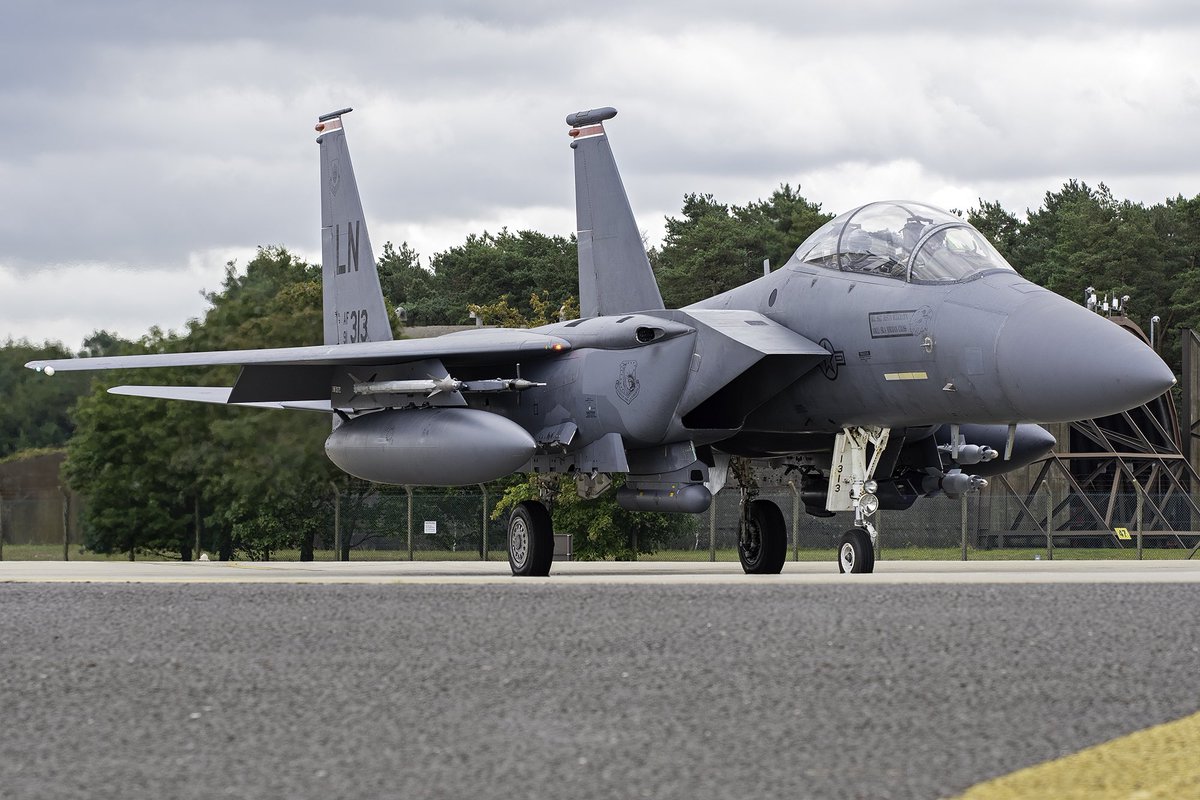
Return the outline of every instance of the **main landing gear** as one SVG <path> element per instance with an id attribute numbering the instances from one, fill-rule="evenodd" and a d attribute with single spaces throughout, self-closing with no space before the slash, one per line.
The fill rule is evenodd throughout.
<path id="1" fill-rule="evenodd" d="M 554 553 L 554 541 L 551 517 L 545 505 L 536 501 L 523 501 L 513 510 L 508 522 L 508 556 L 513 576 L 535 576 L 544 577 L 549 575 Z"/>
<path id="2" fill-rule="evenodd" d="M 758 483 L 748 461 L 738 458 L 730 461 L 730 468 L 741 491 L 740 517 L 738 532 L 738 556 L 744 572 L 748 574 L 777 574 L 781 572 L 786 559 L 787 545 L 787 531 L 782 512 L 776 504 L 768 500 L 758 498 Z"/>
<path id="3" fill-rule="evenodd" d="M 780 574 L 786 559 L 787 545 L 786 526 L 782 512 L 774 502 L 762 499 L 751 499 L 743 504 L 743 513 L 739 527 L 738 548 L 739 559 L 746 574 Z"/>

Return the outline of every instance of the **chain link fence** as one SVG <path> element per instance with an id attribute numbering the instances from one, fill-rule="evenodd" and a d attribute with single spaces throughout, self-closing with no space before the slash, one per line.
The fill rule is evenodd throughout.
<path id="1" fill-rule="evenodd" d="M 882 559 L 1128 558 L 1187 558 L 1200 540 L 1200 523 L 1187 496 L 1168 497 L 1154 503 L 1134 495 L 1067 495 L 1054 498 L 1040 492 L 1030 497 L 994 492 L 958 498 L 921 498 L 907 511 L 881 511 L 876 517 Z M 348 545 L 351 559 L 506 559 L 506 519 L 491 519 L 500 491 L 491 486 L 450 489 L 380 487 L 352 497 L 340 496 L 339 511 L 317 537 L 315 558 L 329 560 Z M 83 558 L 81 523 L 82 498 L 44 487 L 18 493 L 0 493 L 0 558 Z M 646 558 L 677 560 L 736 560 L 740 505 L 739 491 L 729 488 L 717 495 L 709 512 L 691 515 L 677 533 Z M 787 525 L 789 559 L 818 560 L 831 558 L 842 534 L 854 524 L 849 513 L 826 518 L 808 516 L 801 501 L 788 487 L 763 489 L 758 497 L 778 504 Z M 272 558 L 298 558 L 298 551 L 273 553 Z M 1102 527 L 1106 513 L 1112 520 L 1111 526 Z"/>

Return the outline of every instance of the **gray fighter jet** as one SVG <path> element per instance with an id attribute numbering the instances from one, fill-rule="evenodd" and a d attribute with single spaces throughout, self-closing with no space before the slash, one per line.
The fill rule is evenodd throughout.
<path id="1" fill-rule="evenodd" d="M 954 215 L 914 202 L 877 202 L 841 214 L 811 235 L 784 266 L 746 285 L 679 310 L 665 309 L 603 127 L 617 111 L 605 108 L 568 115 L 576 181 L 581 318 L 530 330 L 478 329 L 425 340 L 393 341 L 343 127 L 346 109 L 319 117 L 324 297 L 324 346 L 42 361 L 27 365 L 44 372 L 170 366 L 241 365 L 232 388 L 120 386 L 116 394 L 324 412 L 333 416 L 325 451 L 338 468 L 369 481 L 406 485 L 469 485 L 523 472 L 573 474 L 584 497 L 601 492 L 614 472 L 627 475 L 616 499 L 627 510 L 703 512 L 731 475 L 742 490 L 739 554 L 746 573 L 778 573 L 784 564 L 787 536 L 781 509 L 757 495 L 756 465 L 782 465 L 799 472 L 806 509 L 818 517 L 846 511 L 854 517 L 837 550 L 842 572 L 872 572 L 876 509 L 906 509 L 920 496 L 969 492 L 993 476 L 1046 455 L 1055 440 L 1036 424 L 1104 416 L 1147 402 L 1174 384 L 1172 372 L 1153 351 L 1117 325 L 1019 276 L 978 231 Z M 508 524 L 508 557 L 515 575 L 548 575 L 553 549 L 550 515 L 539 501 L 516 507 Z"/>

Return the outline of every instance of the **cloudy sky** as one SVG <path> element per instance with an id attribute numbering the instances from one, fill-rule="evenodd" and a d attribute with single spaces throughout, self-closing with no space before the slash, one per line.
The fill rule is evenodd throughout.
<path id="1" fill-rule="evenodd" d="M 74 348 L 96 328 L 137 338 L 154 325 L 176 329 L 205 310 L 201 290 L 218 288 L 226 261 L 246 262 L 258 245 L 282 244 L 312 259 L 319 251 L 318 162 L 312 126 L 320 113 L 352 105 L 346 126 L 374 243 L 409 241 L 424 257 L 461 243 L 468 234 L 505 227 L 568 235 L 574 228 L 571 153 L 563 117 L 573 110 L 613 104 L 621 114 L 607 126 L 636 215 L 652 243 L 688 192 L 709 192 L 728 204 L 758 200 L 786 181 L 833 213 L 873 199 L 906 198 L 966 209 L 987 198 L 1022 213 L 1069 177 L 1108 184 L 1117 196 L 1147 203 L 1200 194 L 1200 5 L 1190 1 L 847 2 L 690 0 L 684 3 L 613 0 L 589 4 L 545 0 L 405 2 L 82 0 L 6 0 L 0 35 L 0 104 L 5 115 L 0 152 L 0 338 L 57 339 Z"/>

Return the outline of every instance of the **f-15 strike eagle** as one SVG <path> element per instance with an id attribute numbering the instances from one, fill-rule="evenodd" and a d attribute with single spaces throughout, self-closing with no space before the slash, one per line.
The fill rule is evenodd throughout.
<path id="1" fill-rule="evenodd" d="M 581 318 L 531 329 L 476 329 L 424 340 L 393 341 L 343 127 L 345 109 L 319 117 L 323 264 L 324 344 L 320 346 L 29 362 L 42 372 L 171 366 L 241 365 L 232 388 L 119 386 L 114 394 L 326 412 L 333 418 L 325 452 L 339 468 L 362 479 L 389 484 L 450 486 L 482 483 L 517 472 L 573 474 L 584 497 L 600 492 L 613 472 L 627 475 L 616 501 L 631 511 L 702 512 L 731 475 L 742 491 L 739 557 L 747 573 L 779 573 L 784 563 L 788 535 L 779 507 L 757 496 L 756 465 L 784 465 L 800 472 L 803 499 L 810 514 L 853 513 L 853 524 L 840 540 L 838 561 L 841 572 L 873 571 L 876 509 L 908 509 L 920 495 L 959 494 L 1047 454 L 1055 440 L 1035 423 L 1101 417 L 1147 402 L 1174 384 L 1172 372 L 1150 348 L 1111 322 L 1021 277 L 975 229 L 956 216 L 916 202 L 875 202 L 836 216 L 802 243 L 785 266 L 742 286 L 679 310 L 665 309 L 603 127 L 618 112 L 603 108 L 568 115 L 575 167 Z M 530 500 L 513 510 L 508 525 L 509 561 L 514 575 L 548 575 L 553 553 L 551 518 L 544 504 Z"/>

